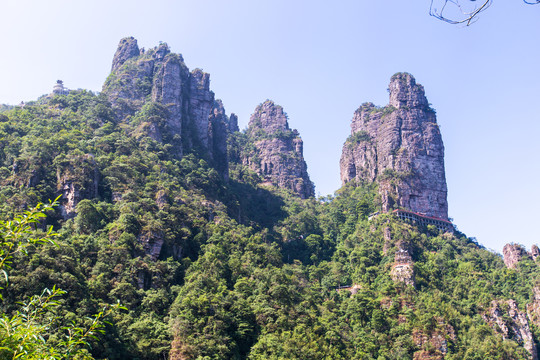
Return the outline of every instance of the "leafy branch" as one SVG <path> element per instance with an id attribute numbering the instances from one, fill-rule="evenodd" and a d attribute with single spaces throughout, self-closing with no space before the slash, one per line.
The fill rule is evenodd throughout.
<path id="1" fill-rule="evenodd" d="M 59 344 L 65 348 L 66 358 L 70 358 L 72 354 L 76 353 L 80 350 L 81 346 L 91 347 L 90 340 L 99 340 L 97 334 L 105 334 L 105 325 L 112 325 L 106 318 L 120 310 L 129 310 L 118 302 L 117 304 L 104 306 L 100 312 L 86 319 L 91 321 L 90 325 L 87 329 L 77 327 L 74 321 L 71 326 L 61 328 L 66 331 L 66 339 Z"/>
<path id="2" fill-rule="evenodd" d="M 127 309 L 119 304 L 104 306 L 100 312 L 88 318 L 90 322 L 86 328 L 78 327 L 74 321 L 68 326 L 57 325 L 61 318 L 56 313 L 56 309 L 60 307 L 59 297 L 67 293 L 53 285 L 52 289 L 45 288 L 41 294 L 30 297 L 28 301 L 19 303 L 20 307 L 11 316 L 0 312 L 0 359 L 45 359 L 49 360 L 66 359 L 72 359 L 76 355 L 81 358 L 93 359 L 83 348 L 90 347 L 90 340 L 98 340 L 97 335 L 104 333 L 105 325 L 112 325 L 106 319 L 115 312 Z M 0 221 L 0 270 L 3 276 L 4 287 L 0 287 L 2 291 L 9 283 L 8 271 L 12 268 L 12 260 L 15 254 L 19 252 L 27 255 L 28 246 L 39 244 L 50 243 L 55 244 L 52 238 L 56 236 L 51 227 L 44 233 L 36 231 L 37 226 L 46 216 L 44 212 L 53 210 L 58 204 L 58 198 L 48 204 L 40 204 L 8 221 Z M 51 338 L 59 336 L 64 339 L 54 344 Z"/>
<path id="3" fill-rule="evenodd" d="M 6 286 L 9 282 L 8 270 L 11 270 L 12 259 L 15 254 L 19 252 L 27 255 L 27 248 L 32 245 L 48 243 L 55 244 L 52 238 L 58 235 L 52 231 L 54 230 L 50 226 L 45 233 L 38 237 L 35 229 L 42 219 L 46 217 L 45 212 L 52 210 L 57 206 L 59 197 L 47 204 L 40 203 L 33 208 L 19 215 L 8 221 L 0 221 L 0 272 L 2 276 L 2 281 Z M 0 293 L 0 300 L 4 299 Z M 5 289 L 1 285 L 0 290 Z"/>

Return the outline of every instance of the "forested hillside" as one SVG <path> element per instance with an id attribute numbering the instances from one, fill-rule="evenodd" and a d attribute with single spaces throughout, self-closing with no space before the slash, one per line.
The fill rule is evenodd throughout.
<path id="1" fill-rule="evenodd" d="M 60 196 L 59 205 L 35 226 L 36 232 L 51 226 L 58 233 L 54 242 L 30 246 L 14 255 L 8 283 L 1 292 L 0 313 L 7 319 L 19 309 L 17 302 L 55 286 L 67 292 L 53 310 L 60 317 L 82 327 L 106 304 L 120 303 L 128 309 L 111 312 L 104 330 L 78 358 L 116 359 L 536 359 L 540 329 L 540 271 L 534 257 L 522 256 L 507 268 L 501 256 L 486 249 L 459 231 L 443 233 L 434 226 L 402 221 L 389 210 L 396 208 L 379 186 L 409 186 L 402 173 L 380 170 L 378 182 L 353 176 L 334 196 L 315 199 L 300 151 L 292 149 L 293 139 L 299 139 L 298 132 L 259 129 L 255 138 L 252 130 L 239 132 L 209 89 L 203 72 L 187 70 L 181 58 L 161 46 L 141 53 L 130 38 L 121 43 L 102 94 L 80 90 L 48 95 L 21 106 L 0 108 L 0 219 L 6 221 L 30 207 Z M 300 173 L 288 172 L 301 193 L 287 183 L 282 188 L 260 161 L 279 159 L 279 152 L 264 152 L 260 144 L 288 144 L 289 149 L 279 164 L 299 164 Z M 51 325 L 42 340 L 55 347 L 65 330 Z M 436 131 L 431 111 L 424 106 L 421 111 L 429 117 L 429 135 Z M 13 358 L 0 337 L 0 358 Z M 176 75 L 182 85 L 191 82 L 192 86 L 179 89 L 171 79 Z M 351 157 L 361 153 L 345 146 Z M 399 109 L 414 115 L 415 109 Z M 205 108 L 210 118 L 200 116 Z M 364 136 L 356 144 L 371 140 Z"/>

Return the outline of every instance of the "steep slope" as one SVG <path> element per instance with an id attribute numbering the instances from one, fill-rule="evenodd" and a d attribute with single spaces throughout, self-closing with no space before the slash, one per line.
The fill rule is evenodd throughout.
<path id="1" fill-rule="evenodd" d="M 444 147 L 434 111 L 430 107 L 424 94 L 424 90 L 409 73 L 399 73 L 392 76 L 389 87 L 390 101 L 386 107 L 379 108 L 371 103 L 365 103 L 355 112 L 351 125 L 351 135 L 344 144 L 340 163 L 341 179 L 344 184 L 354 180 L 368 183 L 378 182 L 384 211 L 388 211 L 394 208 L 403 208 L 447 220 L 448 216 L 447 193 L 444 165 Z"/>
<path id="2" fill-rule="evenodd" d="M 10 219 L 27 206 L 63 194 L 67 201 L 36 228 L 52 225 L 59 234 L 56 245 L 36 246 L 14 256 L 9 288 L 1 289 L 0 314 L 9 318 L 19 301 L 55 285 L 67 291 L 56 310 L 58 316 L 83 326 L 87 316 L 100 311 L 103 304 L 121 302 L 130 310 L 116 314 L 89 351 L 95 359 L 328 359 L 433 359 L 462 360 L 493 359 L 535 359 L 540 331 L 540 271 L 537 246 L 529 254 L 517 244 L 506 246 L 505 259 L 458 232 L 445 234 L 434 227 L 407 222 L 387 212 L 369 220 L 369 214 L 389 208 L 394 195 L 397 206 L 418 205 L 403 194 L 437 197 L 437 192 L 428 184 L 441 178 L 442 143 L 421 88 L 405 73 L 393 79 L 391 106 L 379 110 L 371 105 L 358 112 L 351 149 L 346 152 L 347 182 L 332 198 L 315 199 L 302 156 L 302 141 L 289 124 L 283 109 L 269 100 L 257 108 L 245 133 L 238 132 L 236 116 L 227 119 L 221 102 L 213 99 L 207 119 L 208 149 L 197 146 L 202 141 L 193 125 L 189 104 L 194 91 L 177 82 L 161 87 L 168 77 L 152 70 L 150 82 L 136 81 L 149 60 L 162 69 L 172 55 L 155 55 L 161 47 L 143 52 L 132 39 L 123 40 L 104 94 L 76 90 L 5 109 L 0 116 L 0 220 Z M 229 142 L 230 180 L 220 174 L 225 134 Z M 45 340 L 54 345 L 64 334 L 48 324 Z M 153 93 L 173 94 L 174 85 L 182 95 L 151 98 Z M 436 202 L 431 211 L 444 211 L 444 206 Z M 260 186 L 261 178 L 274 186 Z M 123 87 L 112 78 L 126 80 Z M 183 153 L 172 151 L 181 146 Z"/>
<path id="3" fill-rule="evenodd" d="M 281 188 L 289 189 L 304 199 L 314 196 L 314 187 L 307 172 L 307 166 L 303 157 L 303 142 L 296 129 L 290 130 L 287 116 L 282 107 L 268 100 L 257 106 L 250 119 L 246 133 L 249 143 L 253 144 L 253 149 L 245 149 L 242 160 L 245 165 L 263 177 L 265 182 Z"/>

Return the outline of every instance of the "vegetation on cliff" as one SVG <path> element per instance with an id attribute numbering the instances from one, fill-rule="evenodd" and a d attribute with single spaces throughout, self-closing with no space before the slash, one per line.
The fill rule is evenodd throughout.
<path id="1" fill-rule="evenodd" d="M 27 248 L 27 254 L 14 254 L 9 287 L 1 291 L 0 312 L 6 320 L 18 313 L 17 301 L 56 287 L 66 292 L 58 303 L 56 317 L 78 323 L 102 310 L 103 305 L 120 302 L 129 310 L 112 314 L 103 334 L 92 340 L 85 356 L 100 359 L 529 359 L 540 336 L 539 322 L 517 323 L 527 313 L 534 314 L 540 302 L 536 285 L 540 270 L 532 258 L 525 257 L 508 269 L 500 257 L 459 232 L 441 234 L 435 227 L 410 224 L 384 212 L 368 221 L 369 215 L 384 207 L 378 183 L 353 178 L 333 196 L 317 199 L 264 183 L 264 178 L 242 161 L 244 153 L 257 150 L 248 133 L 235 133 L 228 137 L 228 174 L 211 167 L 208 155 L 195 147 L 180 155 L 173 149 L 174 133 L 161 127 L 159 138 L 143 124 L 164 124 L 169 120 L 164 103 L 148 101 L 127 120 L 117 117 L 107 96 L 74 90 L 67 95 L 48 96 L 22 107 L 5 108 L 0 115 L 0 215 L 6 221 L 36 203 L 62 195 L 59 207 L 36 225 L 36 229 L 53 227 L 58 234 L 55 243 Z M 358 132 L 349 142 L 366 143 L 366 133 Z M 43 336 L 56 342 L 56 327 L 49 327 Z M 385 173 L 390 178 L 400 173 Z"/>

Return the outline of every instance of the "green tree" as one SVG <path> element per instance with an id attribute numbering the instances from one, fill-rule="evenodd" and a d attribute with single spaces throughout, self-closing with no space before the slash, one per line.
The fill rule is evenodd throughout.
<path id="1" fill-rule="evenodd" d="M 84 328 L 77 326 L 73 323 L 68 325 L 62 323 L 57 315 L 57 309 L 62 306 L 58 298 L 66 292 L 54 287 L 50 289 L 44 289 L 42 293 L 31 297 L 26 301 L 21 302 L 19 306 L 12 314 L 0 313 L 0 359 L 93 359 L 86 349 L 91 339 L 97 339 L 96 335 L 104 332 L 105 318 L 115 309 L 121 308 L 120 305 L 108 306 L 88 320 L 88 326 Z M 1 290 L 5 290 L 9 284 L 9 271 L 12 267 L 13 257 L 19 253 L 27 253 L 29 247 L 46 243 L 54 243 L 52 239 L 56 235 L 50 226 L 46 232 L 39 230 L 46 211 L 50 211 L 57 205 L 57 201 L 46 204 L 40 204 L 8 221 L 0 221 L 0 271 L 2 275 Z M 1 292 L 0 301 L 4 301 Z"/>

